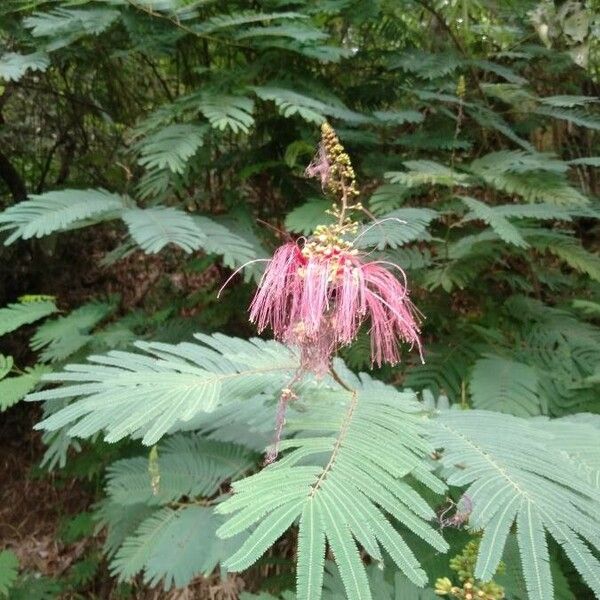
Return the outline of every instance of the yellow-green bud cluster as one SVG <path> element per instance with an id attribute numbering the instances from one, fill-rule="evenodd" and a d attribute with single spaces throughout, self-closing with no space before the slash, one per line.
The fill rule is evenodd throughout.
<path id="1" fill-rule="evenodd" d="M 481 582 L 475 579 L 474 573 L 479 545 L 479 540 L 473 540 L 464 548 L 463 552 L 450 560 L 450 566 L 457 574 L 461 585 L 455 585 L 448 577 L 440 578 L 435 582 L 435 594 L 465 600 L 501 600 L 505 597 L 503 587 L 493 581 Z M 503 572 L 504 566 L 501 562 L 497 572 Z"/>
<path id="2" fill-rule="evenodd" d="M 356 186 L 356 176 L 349 156 L 345 150 L 334 130 L 326 121 L 321 127 L 321 142 L 326 154 L 328 162 L 330 166 L 330 172 L 327 183 L 327 189 L 334 195 L 339 198 L 344 194 L 350 201 L 360 194 Z M 348 208 L 355 208 L 349 205 Z"/>
<path id="3" fill-rule="evenodd" d="M 336 201 L 326 212 L 334 218 L 335 223 L 328 225 L 319 225 L 304 247 L 305 254 L 324 254 L 343 251 L 355 253 L 352 243 L 343 238 L 348 234 L 356 234 L 359 225 L 351 217 L 352 211 L 363 210 L 363 206 L 356 198 L 359 194 L 356 184 L 356 176 L 349 157 L 334 130 L 327 122 L 321 126 L 321 152 L 324 152 L 327 167 L 325 185 L 327 191 L 335 197 Z"/>
<path id="4" fill-rule="evenodd" d="M 456 89 L 456 95 L 463 100 L 466 94 L 466 81 L 464 75 L 461 75 L 459 78 Z"/>
<path id="5" fill-rule="evenodd" d="M 359 224 L 353 223 L 347 227 L 337 224 L 327 225 L 319 225 L 304 246 L 303 252 L 306 256 L 315 255 L 327 255 L 333 253 L 337 254 L 342 252 L 355 253 L 352 242 L 344 239 L 343 234 L 350 232 L 355 233 Z"/>

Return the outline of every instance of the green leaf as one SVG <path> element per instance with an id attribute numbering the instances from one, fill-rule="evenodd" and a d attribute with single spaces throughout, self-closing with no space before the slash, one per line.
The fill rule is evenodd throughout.
<path id="1" fill-rule="evenodd" d="M 568 164 L 577 166 L 578 165 L 591 166 L 600 167 L 600 156 L 592 156 L 590 157 L 584 157 L 568 161 Z"/>
<path id="2" fill-rule="evenodd" d="M 251 11 L 237 12 L 237 13 L 216 15 L 194 27 L 194 30 L 200 33 L 210 33 L 237 26 L 266 21 L 271 22 L 279 20 L 300 19 L 307 17 L 301 13 L 290 11 L 286 11 L 266 13 Z"/>
<path id="3" fill-rule="evenodd" d="M 19 573 L 19 560 L 16 554 L 11 550 L 0 550 L 0 596 L 8 596 L 10 589 L 16 580 Z"/>
<path id="4" fill-rule="evenodd" d="M 524 417 L 540 414 L 545 407 L 540 397 L 539 382 L 535 369 L 525 364 L 498 356 L 490 355 L 480 359 L 475 363 L 470 382 L 470 389 L 474 405 L 477 408 L 502 412 Z"/>
<path id="5" fill-rule="evenodd" d="M 560 120 L 564 120 L 578 126 L 594 130 L 600 130 L 600 118 L 597 117 L 581 110 L 564 108 L 553 108 L 541 106 L 534 111 L 538 114 L 551 117 Z"/>
<path id="6" fill-rule="evenodd" d="M 384 123 L 395 126 L 407 123 L 417 124 L 423 122 L 424 118 L 423 114 L 414 110 L 390 110 L 388 111 L 374 111 L 373 116 Z"/>
<path id="7" fill-rule="evenodd" d="M 88 364 L 69 365 L 64 372 L 49 374 L 44 380 L 72 384 L 30 395 L 27 400 L 43 400 L 63 398 L 79 398 L 75 402 L 44 419 L 36 428 L 54 431 L 70 424 L 69 435 L 75 437 L 89 437 L 101 430 L 106 430 L 105 441 L 115 442 L 129 435 L 140 435 L 145 445 L 153 445 L 169 430 L 175 430 L 200 413 L 213 411 L 218 405 L 244 398 L 249 398 L 263 391 L 270 385 L 281 385 L 298 364 L 295 357 L 280 344 L 258 340 L 244 341 L 217 334 L 210 336 L 196 334 L 199 343 L 168 344 L 139 342 L 135 344 L 144 354 L 119 351 L 113 351 L 103 356 L 90 356 Z"/>
<path id="8" fill-rule="evenodd" d="M 298 502 L 289 504 L 276 508 L 263 518 L 247 539 L 237 551 L 225 561 L 225 565 L 228 570 L 237 571 L 241 571 L 252 565 L 261 556 L 266 552 L 297 518 L 302 504 Z"/>
<path id="9" fill-rule="evenodd" d="M 545 203 L 539 203 L 535 204 L 510 204 L 491 207 L 495 214 L 510 219 L 520 219 L 555 220 L 571 221 L 573 216 L 579 215 L 579 210 L 576 208 L 563 207 Z"/>
<path id="10" fill-rule="evenodd" d="M 5 378 L 0 381 L 0 412 L 3 412 L 15 404 L 23 398 L 37 386 L 43 375 L 50 372 L 50 368 L 40 364 L 30 368 L 26 368 L 23 375 Z"/>
<path id="11" fill-rule="evenodd" d="M 49 12 L 36 12 L 32 17 L 27 17 L 24 21 L 25 26 L 31 29 L 34 36 L 38 37 L 64 35 L 80 28 L 85 30 L 90 33 L 98 34 L 105 30 L 111 23 L 119 17 L 119 12 L 108 9 L 81 10 L 73 9 L 58 8 Z"/>
<path id="12" fill-rule="evenodd" d="M 577 271 L 585 274 L 595 281 L 600 282 L 600 256 L 589 252 L 577 243 L 565 244 L 556 245 L 548 245 L 547 249 L 561 260 Z"/>
<path id="13" fill-rule="evenodd" d="M 402 185 L 394 184 L 383 184 L 377 188 L 369 198 L 369 210 L 376 215 L 382 215 L 391 211 L 401 206 L 411 194 L 411 189 Z"/>
<path id="14" fill-rule="evenodd" d="M 348 600 L 368 600 L 372 598 L 365 569 L 358 551 L 350 529 L 344 521 L 342 516 L 336 510 L 334 504 L 329 504 L 319 495 L 315 501 L 321 508 L 323 527 L 327 533 L 327 538 L 336 563 L 339 569 Z"/>
<path id="15" fill-rule="evenodd" d="M 300 22 L 296 23 L 290 22 L 269 26 L 260 26 L 245 28 L 236 35 L 236 39 L 241 39 L 267 37 L 281 37 L 290 38 L 299 42 L 306 42 L 323 40 L 328 38 L 329 34 L 313 26 Z"/>
<path id="16" fill-rule="evenodd" d="M 416 586 L 400 572 L 387 568 L 382 568 L 381 564 L 372 563 L 367 568 L 367 574 L 373 598 L 377 600 L 440 600 L 432 589 L 423 589 Z M 334 564 L 328 561 L 325 567 L 325 578 L 323 594 L 323 600 L 342 600 L 346 598 L 344 586 L 339 571 Z"/>
<path id="17" fill-rule="evenodd" d="M 123 199 L 119 196 L 100 189 L 77 190 L 73 189 L 49 192 L 38 195 L 30 195 L 29 199 L 9 207 L 0 214 L 0 231 L 13 231 L 5 241 L 4 245 L 9 245 L 18 239 L 40 238 L 56 232 L 116 217 L 124 205 Z"/>
<path id="18" fill-rule="evenodd" d="M 511 151 L 500 151 L 491 153 L 473 161 L 469 167 L 471 172 L 482 179 L 486 183 L 509 194 L 517 194 L 529 202 L 542 202 L 564 207 L 583 207 L 590 201 L 577 190 L 569 185 L 565 177 L 565 173 L 568 168 L 568 164 L 549 155 L 531 152 Z"/>
<path id="19" fill-rule="evenodd" d="M 463 63 L 463 59 L 452 52 L 437 53 L 433 53 L 418 49 L 404 51 L 398 56 L 393 58 L 389 64 L 389 69 L 402 69 L 408 72 L 413 73 L 422 79 L 426 79 L 431 80 L 450 75 Z"/>
<path id="20" fill-rule="evenodd" d="M 124 506 L 138 503 L 151 504 L 164 504 L 184 497 L 204 496 L 209 497 L 216 493 L 224 481 L 237 478 L 242 473 L 254 465 L 255 457 L 241 446 L 204 439 L 198 436 L 177 435 L 168 439 L 158 450 L 158 482 L 153 486 L 149 472 L 148 458 L 142 457 L 120 460 L 109 467 L 106 491 L 112 501 Z"/>
<path id="21" fill-rule="evenodd" d="M 469 186 L 469 176 L 463 173 L 460 173 L 451 168 L 429 160 L 412 160 L 404 162 L 404 166 L 408 169 L 406 172 L 389 172 L 385 173 L 385 177 L 390 183 L 397 184 L 401 184 L 408 187 L 418 186 L 427 184 L 431 185 L 454 186 L 458 185 Z"/>
<path id="22" fill-rule="evenodd" d="M 71 544 L 93 535 L 95 523 L 94 524 L 93 513 L 84 511 L 76 514 L 71 517 L 66 517 L 62 522 L 60 526 L 59 536 L 61 541 L 67 544 Z"/>
<path id="23" fill-rule="evenodd" d="M 5 53 L 0 58 L 0 78 L 9 81 L 17 81 L 21 79 L 27 71 L 45 71 L 49 65 L 49 57 L 44 51 L 39 51 L 30 54 L 24 55 L 12 52 Z"/>
<path id="24" fill-rule="evenodd" d="M 68 45 L 84 36 L 100 34 L 113 24 L 120 16 L 119 12 L 111 9 L 93 8 L 84 10 L 65 8 L 57 8 L 48 12 L 37 12 L 23 20 L 23 24 L 30 29 L 33 36 L 38 37 L 51 38 L 45 48 L 50 51 L 56 50 Z"/>
<path id="25" fill-rule="evenodd" d="M 202 216 L 194 216 L 194 221 L 204 234 L 206 238 L 202 245 L 203 249 L 207 252 L 222 255 L 223 265 L 235 269 L 254 261 L 258 261 L 251 265 L 247 265 L 245 269 L 245 280 L 252 278 L 259 279 L 262 274 L 263 270 L 260 266 L 262 259 L 266 259 L 267 255 L 264 249 L 254 234 L 234 221 L 222 219 L 218 221 Z"/>
<path id="26" fill-rule="evenodd" d="M 318 225 L 325 225 L 332 222 L 332 217 L 324 212 L 331 208 L 331 201 L 324 199 L 310 199 L 309 201 L 297 207 L 288 214 L 285 220 L 285 226 L 290 231 L 306 235 L 310 235 Z"/>
<path id="27" fill-rule="evenodd" d="M 543 104 L 555 107 L 565 107 L 570 108 L 576 106 L 584 106 L 588 104 L 598 103 L 599 101 L 597 97 L 591 96 L 560 95 L 559 95 L 554 96 L 550 96 L 539 98 L 539 99 Z"/>
<path id="28" fill-rule="evenodd" d="M 485 107 L 480 103 L 467 107 L 465 113 L 483 128 L 495 130 L 528 152 L 532 152 L 534 149 L 532 145 L 529 141 L 522 138 L 516 133 L 511 125 L 502 118 L 501 114 Z"/>
<path id="29" fill-rule="evenodd" d="M 230 129 L 235 133 L 248 133 L 250 128 L 254 123 L 254 119 L 252 115 L 254 104 L 250 98 L 243 96 L 230 96 L 206 93 L 201 95 L 198 104 L 199 109 L 209 121 L 212 127 L 221 131 Z"/>
<path id="30" fill-rule="evenodd" d="M 522 419 L 496 412 L 470 411 L 441 411 L 436 419 L 437 428 L 432 441 L 442 452 L 441 463 L 447 471 L 447 483 L 453 486 L 468 486 L 465 492 L 469 497 L 473 507 L 469 519 L 469 528 L 484 530 L 474 577 L 487 580 L 493 576 L 505 545 L 511 521 L 516 520 L 519 550 L 530 597 L 542 599 L 552 597 L 545 531 L 560 544 L 584 579 L 597 595 L 600 591 L 600 563 L 586 544 L 600 550 L 600 525 L 597 487 L 582 477 L 577 458 L 561 449 L 564 440 L 571 440 L 579 426 L 579 440 L 584 441 L 589 433 L 585 424 L 553 422 L 551 428 L 542 420 Z M 540 583 L 540 579 L 546 577 L 549 581 Z"/>
<path id="31" fill-rule="evenodd" d="M 117 551 L 126 539 L 134 534 L 143 521 L 156 513 L 156 507 L 151 507 L 144 504 L 122 505 L 112 502 L 105 498 L 97 504 L 94 516 L 100 527 L 106 527 L 107 534 L 104 543 L 104 552 L 107 558 L 113 558 Z"/>
<path id="32" fill-rule="evenodd" d="M 527 152 L 515 150 L 502 150 L 487 154 L 473 161 L 470 166 L 470 170 L 484 178 L 489 177 L 494 173 L 503 173 L 507 172 L 522 173 L 528 173 L 532 171 L 549 171 L 559 173 L 564 173 L 568 169 L 567 164 L 555 157 L 554 155 L 534 152 Z"/>
<path id="33" fill-rule="evenodd" d="M 321 596 L 326 548 L 326 539 L 319 510 L 314 500 L 310 500 L 305 505 L 302 512 L 299 529 L 301 533 L 298 540 L 297 589 L 297 596 L 309 600 L 313 600 Z"/>
<path id="34" fill-rule="evenodd" d="M 39 327 L 30 342 L 31 349 L 38 351 L 42 350 L 40 358 L 45 362 L 54 362 L 64 360 L 87 344 L 92 338 L 90 332 L 96 325 L 110 314 L 116 308 L 112 304 L 92 302 L 72 311 L 69 315 L 52 320 L 47 321 Z"/>
<path id="35" fill-rule="evenodd" d="M 289 418 L 287 425 L 288 433 L 299 435 L 281 442 L 281 451 L 290 450 L 279 461 L 255 475 L 234 483 L 234 495 L 216 508 L 219 513 L 235 513 L 217 532 L 225 538 L 246 530 L 253 530 L 246 543 L 226 564 L 230 569 L 245 568 L 253 564 L 291 523 L 300 517 L 297 594 L 301 597 L 321 598 L 320 583 L 322 575 L 325 537 L 329 543 L 341 573 L 347 598 L 371 598 L 364 567 L 355 540 L 376 559 L 382 558 L 377 544 L 382 545 L 402 571 L 417 585 L 424 585 L 426 577 L 413 553 L 385 515 L 390 514 L 401 524 L 441 552 L 447 547 L 442 538 L 426 521 L 435 517 L 433 511 L 403 478 L 408 474 L 440 493 L 444 486 L 431 473 L 423 457 L 431 450 L 425 438 L 420 406 L 414 402 L 412 393 L 403 393 L 363 376 L 350 381 L 356 392 L 326 387 L 303 390 L 302 398 L 307 404 L 306 410 Z"/>
<path id="36" fill-rule="evenodd" d="M 8 597 L 11 588 L 15 582 L 18 575 L 19 562 L 15 553 L 11 550 L 0 550 L 0 595 Z"/>
<path id="37" fill-rule="evenodd" d="M 473 60 L 469 62 L 482 70 L 493 73 L 501 77 L 511 83 L 521 86 L 527 84 L 527 80 L 516 73 L 511 69 L 503 65 L 487 60 Z"/>
<path id="38" fill-rule="evenodd" d="M 28 302 L 16 304 L 11 304 L 6 307 L 0 309 L 0 336 L 17 329 L 23 325 L 35 322 L 57 311 L 58 310 L 53 301 L 44 301 L 40 302 Z"/>
<path id="39" fill-rule="evenodd" d="M 522 560 L 523 571 L 527 587 L 529 600 L 542 600 L 554 597 L 553 585 L 550 567 L 550 561 L 543 522 L 534 505 L 530 502 L 525 501 L 524 505 L 517 515 L 517 538 Z"/>
<path id="40" fill-rule="evenodd" d="M 17 581 L 10 591 L 10 600 L 29 600 L 33 598 L 37 600 L 55 600 L 65 590 L 59 581 L 44 577 L 37 577 L 33 574 L 26 573 L 17 579 Z"/>
<path id="41" fill-rule="evenodd" d="M 13 356 L 5 356 L 0 353 L 0 380 L 4 378 L 12 370 L 14 363 Z"/>
<path id="42" fill-rule="evenodd" d="M 263 100 L 274 102 L 284 117 L 290 117 L 297 114 L 306 121 L 320 125 L 329 117 L 339 118 L 345 121 L 356 123 L 367 122 L 367 117 L 348 109 L 339 101 L 335 104 L 322 101 L 289 89 L 271 86 L 263 86 L 250 88 Z"/>
<path id="43" fill-rule="evenodd" d="M 475 220 L 481 220 L 490 225 L 497 235 L 507 243 L 523 248 L 529 246 L 516 227 L 505 218 L 496 212 L 493 207 L 488 206 L 480 201 L 470 197 L 461 196 L 460 199 L 468 206 L 471 211 L 465 218 L 466 221 Z"/>
<path id="44" fill-rule="evenodd" d="M 600 303 L 595 302 L 581 299 L 576 299 L 572 301 L 573 308 L 581 311 L 585 314 L 596 317 L 600 316 Z"/>
<path id="45" fill-rule="evenodd" d="M 396 248 L 412 241 L 428 237 L 427 228 L 432 221 L 440 215 L 436 211 L 425 208 L 400 208 L 384 215 L 371 223 L 362 226 L 356 236 L 356 247 L 361 248 L 375 247 L 380 250 L 387 247 Z"/>
<path id="46" fill-rule="evenodd" d="M 175 587 L 185 587 L 197 574 L 209 575 L 228 553 L 241 542 L 239 538 L 225 544 L 216 537 L 215 532 L 222 521 L 210 507 L 188 506 L 179 510 L 175 510 L 166 507 L 144 520 L 133 534 L 127 537 L 111 563 L 111 571 L 122 581 L 128 580 L 140 571 L 144 570 L 144 581 L 151 586 L 156 586 L 161 582 L 166 590 Z"/>
<path id="47" fill-rule="evenodd" d="M 159 252 L 169 244 L 173 244 L 189 253 L 203 246 L 206 241 L 206 236 L 197 225 L 192 216 L 180 210 L 170 207 L 157 206 L 151 208 L 141 209 L 137 208 L 124 211 L 122 217 L 127 226 L 134 241 L 147 253 L 154 254 Z"/>
<path id="48" fill-rule="evenodd" d="M 150 170 L 163 169 L 167 168 L 174 173 L 182 174 L 185 170 L 188 161 L 204 143 L 204 137 L 207 130 L 207 126 L 189 124 L 177 124 L 169 125 L 142 139 L 136 144 L 136 148 L 140 154 L 139 164 Z"/>

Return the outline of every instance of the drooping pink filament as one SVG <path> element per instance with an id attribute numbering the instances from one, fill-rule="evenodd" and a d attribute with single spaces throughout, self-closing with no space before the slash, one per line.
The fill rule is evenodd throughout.
<path id="1" fill-rule="evenodd" d="M 382 363 L 398 364 L 400 358 L 399 342 L 407 342 L 421 351 L 420 333 L 414 307 L 408 298 L 404 274 L 398 266 L 380 261 L 363 262 L 360 256 L 350 251 L 336 247 L 317 252 L 304 253 L 296 243 L 291 242 L 283 245 L 276 251 L 265 272 L 250 307 L 250 320 L 256 324 L 260 332 L 270 326 L 273 330 L 275 338 L 301 348 L 301 367 L 322 377 L 329 369 L 332 357 L 339 347 L 350 344 L 355 338 L 362 323 L 368 320 L 371 326 L 371 360 L 380 367 Z M 390 265 L 402 272 L 402 282 L 383 265 Z"/>

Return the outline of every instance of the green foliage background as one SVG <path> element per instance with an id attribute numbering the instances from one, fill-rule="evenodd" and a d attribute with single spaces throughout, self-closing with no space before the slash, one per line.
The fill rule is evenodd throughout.
<path id="1" fill-rule="evenodd" d="M 227 583 L 239 571 L 251 592 L 293 598 L 432 598 L 436 578 L 453 576 L 447 559 L 460 553 L 469 539 L 479 540 L 473 582 L 500 581 L 508 599 L 600 597 L 600 397 L 600 257 L 598 253 L 600 20 L 596 1 L 380 0 L 272 0 L 213 2 L 209 0 L 14 0 L 0 6 L 0 229 L 3 245 L 0 376 L 0 409 L 7 410 L 22 399 L 43 402 L 44 467 L 54 471 L 79 459 L 102 488 L 92 519 L 81 519 L 82 536 L 105 531 L 104 557 L 115 580 L 182 589 L 203 574 Z M 366 329 L 335 366 L 348 386 L 306 378 L 288 416 L 280 460 L 263 468 L 261 455 L 272 440 L 277 397 L 298 364 L 294 350 L 253 336 L 245 309 L 270 253 L 288 236 L 306 235 L 327 218 L 328 201 L 317 184 L 303 177 L 324 120 L 332 123 L 353 159 L 362 191 L 361 201 L 382 224 L 365 221 L 358 245 L 375 259 L 393 261 L 406 269 L 414 301 L 424 316 L 425 365 L 407 348 L 401 366 L 371 370 Z M 11 549 L 0 549 L 0 595 L 31 597 L 37 582 L 21 572 Z M 85 588 L 102 559 L 90 556 L 70 579 L 47 583 L 50 596 Z M 468 522 L 441 532 L 435 516 L 466 493 L 470 501 Z M 217 300 L 217 291 L 233 271 L 245 266 Z"/>

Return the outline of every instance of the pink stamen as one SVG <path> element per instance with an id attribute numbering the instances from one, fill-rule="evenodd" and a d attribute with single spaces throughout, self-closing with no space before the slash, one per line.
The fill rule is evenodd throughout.
<path id="1" fill-rule="evenodd" d="M 249 265 L 259 262 L 270 262 L 270 259 L 255 259 L 245 263 L 233 272 L 228 278 L 218 291 L 217 295 L 217 299 L 219 299 L 221 294 L 224 289 L 235 276 Z"/>
<path id="2" fill-rule="evenodd" d="M 356 337 L 363 322 L 368 319 L 371 324 L 372 362 L 380 366 L 384 363 L 397 364 L 400 360 L 399 342 L 403 341 L 418 348 L 423 361 L 416 310 L 408 298 L 406 275 L 399 266 L 389 261 L 363 262 L 363 258 L 347 249 L 329 248 L 316 252 L 302 251 L 297 244 L 289 242 L 278 249 L 269 264 L 250 307 L 250 320 L 256 324 L 259 332 L 270 326 L 276 339 L 300 347 L 302 368 L 322 376 L 329 370 L 332 357 L 340 347 L 350 344 Z M 386 267 L 398 270 L 402 276 L 401 282 Z"/>

